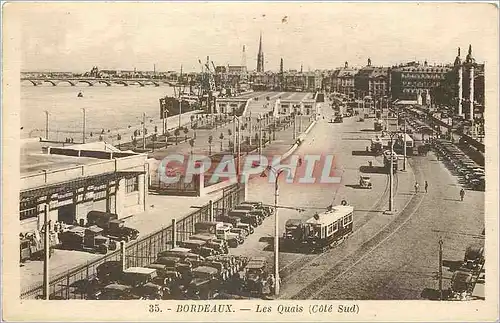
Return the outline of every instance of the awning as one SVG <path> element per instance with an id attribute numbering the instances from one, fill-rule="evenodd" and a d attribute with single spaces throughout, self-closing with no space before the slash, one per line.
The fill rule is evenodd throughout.
<path id="1" fill-rule="evenodd" d="M 141 174 L 145 174 L 145 171 L 130 171 L 126 172 L 113 172 L 90 176 L 86 176 L 73 180 L 27 190 L 20 192 L 20 200 L 37 198 L 43 196 L 49 196 L 56 193 L 61 194 L 71 192 L 83 187 L 103 185 L 110 182 L 110 181 L 133 177 Z"/>

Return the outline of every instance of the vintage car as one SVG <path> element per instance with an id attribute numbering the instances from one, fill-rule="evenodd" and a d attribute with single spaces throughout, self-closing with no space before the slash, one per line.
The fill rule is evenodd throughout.
<path id="1" fill-rule="evenodd" d="M 264 205 L 262 202 L 252 201 L 245 201 L 240 203 L 240 207 L 242 205 L 252 205 L 256 206 L 256 207 L 264 210 L 267 214 L 266 216 L 269 216 L 273 214 L 274 212 L 274 208 L 269 206 Z"/>
<path id="2" fill-rule="evenodd" d="M 87 216 L 88 225 L 96 225 L 104 230 L 103 234 L 114 240 L 123 241 L 127 242 L 130 240 L 136 240 L 140 232 L 134 228 L 126 227 L 123 220 L 119 219 L 117 214 L 113 213 L 97 211 L 90 211 Z"/>
<path id="3" fill-rule="evenodd" d="M 123 265 L 121 261 L 107 261 L 97 266 L 96 271 L 96 276 L 99 282 L 106 285 L 111 283 L 120 281 L 122 277 L 123 271 Z"/>
<path id="4" fill-rule="evenodd" d="M 251 212 L 261 218 L 261 220 L 264 220 L 264 218 L 270 216 L 270 213 L 265 209 L 255 204 L 241 204 L 237 206 L 232 210 L 242 210 Z"/>
<path id="5" fill-rule="evenodd" d="M 205 300 L 212 299 L 218 290 L 220 286 L 220 281 L 218 278 L 218 270 L 214 268 L 205 266 L 201 266 L 196 268 L 192 270 L 193 277 L 188 287 L 187 295 L 193 299 L 203 299 Z"/>
<path id="6" fill-rule="evenodd" d="M 195 234 L 204 233 L 215 234 L 218 239 L 227 240 L 229 247 L 236 247 L 240 244 L 243 243 L 243 239 L 237 234 L 230 232 L 230 229 L 226 226 L 224 226 L 223 222 L 207 221 L 204 221 L 195 223 Z"/>
<path id="7" fill-rule="evenodd" d="M 192 252 L 191 249 L 185 248 L 177 247 L 172 249 L 158 253 L 157 258 L 170 257 L 175 257 L 179 258 L 184 262 L 193 264 L 193 266 L 197 266 L 200 262 L 204 260 L 204 258 L 200 255 Z"/>
<path id="8" fill-rule="evenodd" d="M 473 276 L 471 272 L 467 270 L 457 270 L 453 275 L 451 280 L 450 293 L 450 298 L 453 300 L 467 300 L 470 298 L 473 286 Z"/>
<path id="9" fill-rule="evenodd" d="M 227 254 L 229 251 L 229 246 L 227 241 L 223 239 L 218 239 L 216 235 L 208 233 L 200 233 L 191 236 L 190 239 L 205 241 L 206 242 L 206 246 L 213 249 L 222 254 Z"/>
<path id="10" fill-rule="evenodd" d="M 103 235 L 103 229 L 95 225 L 86 228 L 78 226 L 73 226 L 68 230 L 60 233 L 59 238 L 63 249 L 76 250 L 80 250 L 105 254 L 110 250 L 115 250 L 117 246 L 116 242 Z"/>
<path id="11" fill-rule="evenodd" d="M 463 267 L 464 267 L 470 270 L 476 271 L 480 270 L 482 266 L 484 263 L 484 248 L 482 245 L 478 244 L 474 244 L 468 246 L 465 252 Z"/>
<path id="12" fill-rule="evenodd" d="M 245 286 L 248 292 L 252 294 L 256 294 L 260 295 L 264 292 L 262 289 L 266 283 L 266 280 L 268 275 L 266 270 L 267 262 L 264 257 L 254 257 L 246 264 L 245 269 Z"/>
<path id="13" fill-rule="evenodd" d="M 252 211 L 244 210 L 231 210 L 233 211 L 229 211 L 227 215 L 230 217 L 236 217 L 240 218 L 241 222 L 249 224 L 255 228 L 255 227 L 259 226 L 263 222 L 261 217 L 258 215 L 252 213 Z"/>
<path id="14" fill-rule="evenodd" d="M 116 284 L 111 284 L 106 286 L 100 291 L 96 295 L 95 299 L 100 300 L 137 300 L 141 298 L 134 294 L 131 286 L 120 284 Z"/>
<path id="15" fill-rule="evenodd" d="M 219 215 L 218 220 L 223 222 L 232 224 L 234 228 L 238 228 L 246 230 L 249 234 L 253 234 L 255 230 L 253 226 L 247 223 L 243 223 L 239 217 L 227 216 L 220 216 Z"/>

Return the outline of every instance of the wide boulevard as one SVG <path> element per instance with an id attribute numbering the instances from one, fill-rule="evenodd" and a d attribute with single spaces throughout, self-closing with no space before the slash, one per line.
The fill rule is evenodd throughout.
<path id="1" fill-rule="evenodd" d="M 380 157 L 369 156 L 365 150 L 374 134 L 372 117 L 360 123 L 356 117 L 344 119 L 344 123 L 330 124 L 331 109 L 327 108 L 322 112 L 326 119 L 320 118 L 302 145 L 295 153 L 301 156 L 309 154 L 335 155 L 337 174 L 342 176 L 342 184 L 314 184 L 286 183 L 283 175 L 279 185 L 279 205 L 287 208 L 279 208 L 279 229 L 282 236 L 286 220 L 291 218 L 310 217 L 316 212 L 322 212 L 330 204 L 338 204 L 344 198 L 355 208 L 354 223 L 354 233 L 345 242 L 323 254 L 300 254 L 280 250 L 279 265 L 282 282 L 280 298 L 285 299 L 417 299 L 432 297 L 437 287 L 439 238 L 443 239 L 444 279 L 443 287 L 447 289 L 452 272 L 447 269 L 446 264 L 462 260 L 467 245 L 482 238 L 480 234 L 484 226 L 484 192 L 468 191 L 464 202 L 460 201 L 459 194 L 460 186 L 455 178 L 431 152 L 426 156 L 409 157 L 406 172 L 398 172 L 394 179 L 396 213 L 389 215 L 384 213 L 388 208 L 389 176 L 380 170 L 383 162 Z M 269 263 L 269 270 L 273 270 L 274 261 L 273 252 L 274 218 L 268 218 L 245 243 L 231 252 L 248 256 L 267 256 Z M 249 199 L 263 201 L 271 206 L 274 202 L 274 184 L 269 183 L 268 178 L 257 178 L 250 183 Z M 361 189 L 357 187 L 361 171 L 370 173 L 374 189 Z M 420 185 L 419 192 L 415 193 L 414 186 L 416 180 Z M 304 208 L 303 214 L 287 207 Z M 424 183 L 427 179 L 429 185 L 428 194 L 424 190 Z M 373 164 L 372 168 L 367 167 L 370 160 Z"/>

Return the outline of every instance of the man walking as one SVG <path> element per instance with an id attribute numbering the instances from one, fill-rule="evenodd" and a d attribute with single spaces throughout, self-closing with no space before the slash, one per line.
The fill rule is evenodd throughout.
<path id="1" fill-rule="evenodd" d="M 414 189 L 415 187 L 415 194 L 418 193 L 419 186 L 418 182 L 415 182 Z"/>
<path id="2" fill-rule="evenodd" d="M 426 194 L 428 191 L 428 183 L 429 182 L 425 181 L 425 186 L 424 184 L 425 190 Z"/>
<path id="3" fill-rule="evenodd" d="M 465 190 L 462 188 L 460 191 L 460 196 L 462 202 L 464 199 L 465 194 Z"/>

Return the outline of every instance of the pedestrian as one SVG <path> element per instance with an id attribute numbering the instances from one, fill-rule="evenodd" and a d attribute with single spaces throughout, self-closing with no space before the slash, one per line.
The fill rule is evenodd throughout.
<path id="1" fill-rule="evenodd" d="M 269 274 L 268 281 L 268 285 L 270 290 L 270 294 L 273 295 L 275 294 L 275 279 L 273 274 L 271 274 L 270 276 Z"/>
<path id="2" fill-rule="evenodd" d="M 425 181 L 425 191 L 427 194 L 428 190 L 428 183 L 429 182 Z"/>
<path id="3" fill-rule="evenodd" d="M 415 193 L 418 193 L 419 187 L 418 181 L 417 183 L 416 181 L 414 186 L 415 190 Z"/>
<path id="4" fill-rule="evenodd" d="M 464 199 L 465 194 L 465 190 L 462 188 L 460 191 L 460 196 L 462 202 Z"/>

